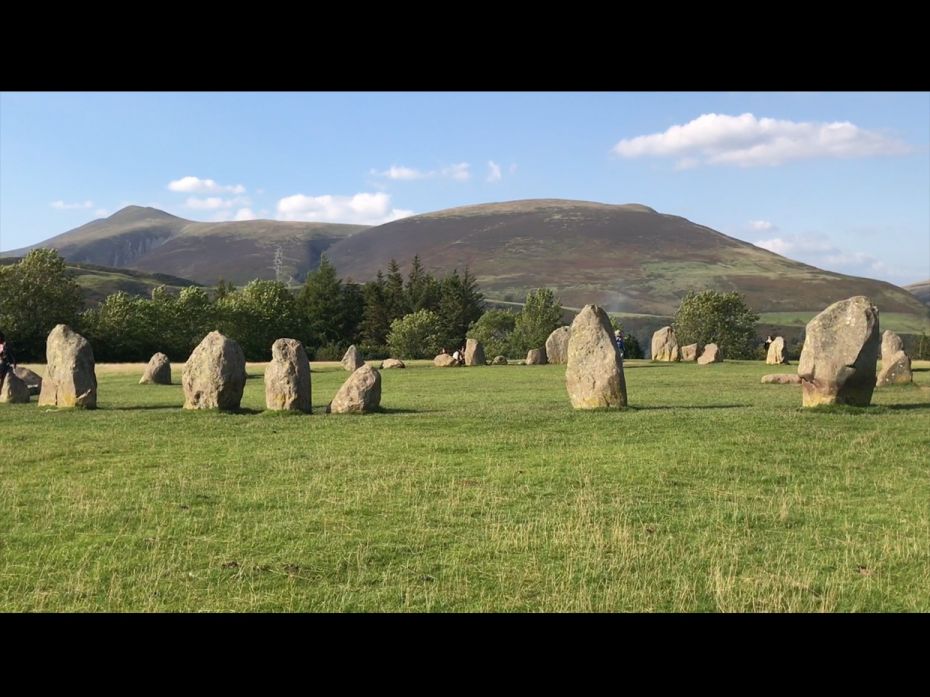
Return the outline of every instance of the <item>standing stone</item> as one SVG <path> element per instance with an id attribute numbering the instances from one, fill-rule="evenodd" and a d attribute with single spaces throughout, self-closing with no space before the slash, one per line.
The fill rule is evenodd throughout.
<path id="1" fill-rule="evenodd" d="M 672 362 L 680 360 L 680 355 L 679 346 L 674 331 L 671 326 L 666 326 L 656 331 L 653 335 L 651 343 L 651 355 L 653 361 L 659 361 Z"/>
<path id="2" fill-rule="evenodd" d="M 465 366 L 482 366 L 486 365 L 486 360 L 482 344 L 478 340 L 469 338 L 466 340 L 465 359 Z"/>
<path id="3" fill-rule="evenodd" d="M 380 372 L 368 365 L 361 365 L 343 384 L 327 408 L 327 413 L 364 413 L 379 410 L 381 396 L 381 383 Z"/>
<path id="4" fill-rule="evenodd" d="M 167 356 L 160 352 L 153 355 L 148 363 L 139 384 L 158 384 L 171 385 L 171 367 Z"/>
<path id="5" fill-rule="evenodd" d="M 877 386 L 884 386 L 892 384 L 907 384 L 913 382 L 913 376 L 911 368 L 911 360 L 903 350 L 903 342 L 899 336 L 890 330 L 886 330 L 882 336 L 881 352 L 882 368 L 878 375 Z"/>
<path id="6" fill-rule="evenodd" d="M 455 367 L 459 365 L 459 364 L 451 355 L 447 354 L 438 354 L 434 359 L 434 365 L 437 367 Z"/>
<path id="7" fill-rule="evenodd" d="M 718 362 L 723 362 L 722 353 L 716 343 L 711 343 L 704 346 L 701 356 L 697 360 L 698 365 L 705 365 Z"/>
<path id="8" fill-rule="evenodd" d="M 341 363 L 344 369 L 352 373 L 364 364 L 357 350 L 355 345 L 351 345 L 344 355 Z"/>
<path id="9" fill-rule="evenodd" d="M 785 342 L 783 336 L 778 336 L 770 343 L 767 354 L 766 363 L 770 365 L 788 364 L 789 362 L 786 355 L 785 348 Z"/>
<path id="10" fill-rule="evenodd" d="M 567 354 L 566 387 L 573 407 L 577 409 L 591 409 L 603 407 L 627 407 L 627 397 L 622 358 L 615 346 L 614 336 L 607 312 L 595 305 L 586 305 L 572 322 Z"/>
<path id="11" fill-rule="evenodd" d="M 184 409 L 208 409 L 235 410 L 239 408 L 246 379 L 245 359 L 241 348 L 237 342 L 216 331 L 211 331 L 194 350 L 185 364 L 182 373 L 182 385 L 185 397 Z"/>
<path id="12" fill-rule="evenodd" d="M 868 406 L 876 383 L 876 363 L 880 347 L 879 330 L 879 311 L 866 296 L 855 296 L 831 305 L 811 320 L 806 327 L 806 336 L 797 371 L 802 381 L 802 406 L 807 407 L 834 403 Z"/>
<path id="13" fill-rule="evenodd" d="M 264 375 L 266 406 L 269 410 L 284 410 L 311 413 L 311 380 L 309 362 L 302 343 L 296 339 L 283 338 L 275 341 L 272 346 L 272 359 L 266 368 Z"/>
<path id="14" fill-rule="evenodd" d="M 506 357 L 502 355 L 498 355 L 493 359 L 492 364 L 495 365 L 507 365 L 508 361 Z"/>
<path id="15" fill-rule="evenodd" d="M 698 344 L 694 343 L 680 348 L 682 362 L 683 361 L 693 362 L 698 359 Z"/>
<path id="16" fill-rule="evenodd" d="M 571 335 L 571 329 L 568 325 L 556 329 L 550 334 L 545 343 L 545 350 L 548 362 L 552 364 L 567 364 L 568 343 Z"/>
<path id="17" fill-rule="evenodd" d="M 800 384 L 802 379 L 796 374 L 771 374 L 761 377 L 761 384 Z"/>
<path id="18" fill-rule="evenodd" d="M 95 410 L 97 397 L 97 382 L 95 372 L 95 363 L 92 348 L 86 339 L 66 325 L 60 323 L 48 334 L 46 355 L 47 361 L 46 376 L 42 382 L 38 406 L 76 407 Z"/>
<path id="19" fill-rule="evenodd" d="M 387 369 L 396 368 L 401 369 L 405 368 L 405 365 L 401 359 L 388 358 L 382 362 L 381 367 L 383 369 Z"/>
<path id="20" fill-rule="evenodd" d="M 547 357 L 544 349 L 531 349 L 528 353 L 525 361 L 526 365 L 541 365 L 547 363 Z"/>
<path id="21" fill-rule="evenodd" d="M 0 403 L 28 403 L 30 399 L 29 389 L 24 381 L 17 376 L 13 371 L 9 371 L 3 380 L 2 388 L 0 386 Z"/>
<path id="22" fill-rule="evenodd" d="M 37 395 L 40 393 L 42 384 L 42 377 L 30 369 L 21 366 L 17 366 L 13 369 L 13 373 L 23 381 L 26 385 L 30 395 Z"/>

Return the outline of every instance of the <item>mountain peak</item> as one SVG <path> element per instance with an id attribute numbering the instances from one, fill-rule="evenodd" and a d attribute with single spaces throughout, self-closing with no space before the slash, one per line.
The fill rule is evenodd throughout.
<path id="1" fill-rule="evenodd" d="M 178 217 L 156 208 L 134 205 L 128 205 L 105 219 L 109 221 L 124 223 L 135 221 L 150 219 L 156 219 L 175 220 L 179 219 Z"/>

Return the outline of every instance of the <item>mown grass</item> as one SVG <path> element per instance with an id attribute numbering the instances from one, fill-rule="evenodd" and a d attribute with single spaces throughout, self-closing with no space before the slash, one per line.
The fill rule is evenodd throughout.
<path id="1" fill-rule="evenodd" d="M 364 416 L 325 415 L 321 411 L 347 374 L 339 368 L 313 364 L 313 416 L 264 412 L 262 365 L 250 365 L 242 414 L 183 412 L 181 386 L 138 386 L 142 366 L 99 367 L 99 411 L 58 411 L 30 405 L 0 405 L 0 611 L 522 611 L 930 611 L 930 363 L 917 363 L 916 384 L 876 390 L 873 408 L 801 410 L 799 387 L 758 383 L 773 367 L 754 361 L 705 366 L 628 361 L 626 373 L 631 408 L 621 412 L 575 412 L 568 406 L 562 366 L 505 366 L 444 370 L 424 364 L 382 373 L 384 413 Z"/>

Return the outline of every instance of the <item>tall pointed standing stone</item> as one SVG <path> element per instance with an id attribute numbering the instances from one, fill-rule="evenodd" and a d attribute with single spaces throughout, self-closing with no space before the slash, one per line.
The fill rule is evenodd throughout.
<path id="1" fill-rule="evenodd" d="M 656 331 L 653 335 L 651 343 L 651 358 L 653 361 L 676 362 L 680 360 L 680 352 L 678 343 L 673 328 L 669 325 Z"/>
<path id="2" fill-rule="evenodd" d="M 182 385 L 185 397 L 184 409 L 208 409 L 235 410 L 239 408 L 246 380 L 245 358 L 242 350 L 238 343 L 217 331 L 211 331 L 194 350 L 184 366 L 182 374 Z"/>
<path id="3" fill-rule="evenodd" d="M 616 348 L 613 331 L 607 313 L 600 307 L 589 304 L 576 316 L 572 324 L 567 354 L 566 387 L 573 407 L 577 409 L 590 409 L 606 407 L 627 407 L 627 397 L 622 358 Z"/>
<path id="4" fill-rule="evenodd" d="M 64 324 L 59 324 L 48 334 L 46 355 L 47 359 L 46 375 L 43 380 L 38 401 L 38 406 L 77 407 L 95 410 L 97 398 L 97 382 L 95 372 L 95 363 L 91 345 L 85 338 Z"/>
<path id="5" fill-rule="evenodd" d="M 272 359 L 266 368 L 264 376 L 266 407 L 270 410 L 301 411 L 307 413 L 311 413 L 311 377 L 308 359 L 302 343 L 296 339 L 284 338 L 275 341 L 272 346 Z"/>
<path id="6" fill-rule="evenodd" d="M 486 365 L 486 360 L 482 344 L 478 340 L 470 338 L 466 340 L 466 345 L 464 362 L 465 366 L 482 366 Z"/>
<path id="7" fill-rule="evenodd" d="M 356 347 L 353 343 L 346 352 L 341 362 L 344 369 L 352 373 L 364 364 Z"/>

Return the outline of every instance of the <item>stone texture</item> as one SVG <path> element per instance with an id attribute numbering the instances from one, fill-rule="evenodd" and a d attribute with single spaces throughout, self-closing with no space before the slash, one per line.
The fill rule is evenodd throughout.
<path id="1" fill-rule="evenodd" d="M 393 358 L 388 358 L 383 361 L 381 365 L 381 369 L 401 369 L 405 368 L 405 364 L 402 360 Z"/>
<path id="2" fill-rule="evenodd" d="M 464 357 L 465 366 L 482 366 L 486 365 L 486 360 L 484 350 L 482 345 L 478 340 L 469 338 L 466 340 L 465 359 Z"/>
<path id="3" fill-rule="evenodd" d="M 282 338 L 275 341 L 272 346 L 272 359 L 266 368 L 264 375 L 265 396 L 267 409 L 272 410 L 299 411 L 311 414 L 311 380 L 309 362 L 304 347 L 300 341 L 288 338 Z"/>
<path id="4" fill-rule="evenodd" d="M 545 349 L 548 362 L 552 364 L 567 364 L 568 344 L 572 329 L 568 326 L 557 328 L 550 334 L 545 343 Z"/>
<path id="5" fill-rule="evenodd" d="M 656 331 L 653 335 L 651 343 L 651 355 L 653 361 L 657 361 L 672 362 L 680 360 L 680 351 L 675 334 L 671 326 L 666 326 Z"/>
<path id="6" fill-rule="evenodd" d="M 43 378 L 30 369 L 21 366 L 17 366 L 11 371 L 25 383 L 31 396 L 40 394 Z"/>
<path id="7" fill-rule="evenodd" d="M 493 359 L 492 364 L 495 365 L 507 365 L 508 361 L 506 357 L 501 355 L 498 355 Z"/>
<path id="8" fill-rule="evenodd" d="M 616 348 L 612 329 L 607 312 L 595 305 L 586 305 L 572 323 L 567 355 L 566 387 L 573 407 L 577 409 L 591 409 L 605 407 L 623 407 L 628 404 L 622 358 Z"/>
<path id="9" fill-rule="evenodd" d="M 778 336 L 771 342 L 767 353 L 766 364 L 772 365 L 787 364 L 789 363 L 786 355 L 785 346 L 785 341 L 782 336 Z"/>
<path id="10" fill-rule="evenodd" d="M 140 380 L 140 384 L 158 384 L 171 385 L 171 367 L 167 356 L 160 352 L 153 355 L 147 365 L 143 375 Z"/>
<path id="11" fill-rule="evenodd" d="M 46 375 L 42 383 L 38 401 L 38 406 L 76 407 L 90 409 L 96 408 L 97 394 L 97 382 L 95 372 L 95 363 L 92 348 L 86 339 L 66 325 L 60 323 L 50 333 L 47 340 L 46 356 L 47 360 Z"/>
<path id="12" fill-rule="evenodd" d="M 833 403 L 868 406 L 876 383 L 876 363 L 880 347 L 878 310 L 866 296 L 855 296 L 831 305 L 811 320 L 806 327 L 806 336 L 797 371 L 802 381 L 802 406 L 807 407 Z"/>
<path id="13" fill-rule="evenodd" d="M 680 353 L 681 361 L 693 362 L 697 360 L 699 353 L 698 348 L 698 344 L 694 343 L 680 348 Z"/>
<path id="14" fill-rule="evenodd" d="M 701 356 L 697 360 L 698 365 L 706 365 L 712 363 L 723 362 L 722 352 L 715 343 L 711 343 L 704 346 Z"/>
<path id="15" fill-rule="evenodd" d="M 541 365 L 547 363 L 547 357 L 544 349 L 531 349 L 527 354 L 525 365 Z"/>
<path id="16" fill-rule="evenodd" d="M 907 384 L 913 382 L 913 375 L 911 367 L 911 360 L 903 350 L 899 350 L 891 355 L 882 357 L 882 368 L 877 377 L 877 386 L 885 386 L 893 384 Z"/>
<path id="17" fill-rule="evenodd" d="M 351 345 L 346 352 L 341 362 L 344 369 L 352 373 L 364 364 L 355 345 Z"/>
<path id="18" fill-rule="evenodd" d="M 903 341 L 896 333 L 890 330 L 885 330 L 882 335 L 881 351 L 882 361 L 886 361 L 886 356 L 889 360 L 899 351 L 903 351 Z"/>
<path id="19" fill-rule="evenodd" d="M 381 394 L 381 382 L 380 373 L 369 365 L 363 365 L 354 372 L 341 387 L 326 410 L 330 413 L 365 413 L 378 410 L 380 406 Z"/>
<path id="20" fill-rule="evenodd" d="M 455 367 L 459 365 L 457 361 L 449 354 L 438 354 L 434 359 L 434 365 L 437 367 Z"/>
<path id="21" fill-rule="evenodd" d="M 234 410 L 239 409 L 246 379 L 245 360 L 244 355 L 238 343 L 216 331 L 208 334 L 194 350 L 184 366 L 182 373 L 182 385 L 185 397 L 184 409 L 209 409 Z"/>
<path id="22" fill-rule="evenodd" d="M 800 384 L 802 379 L 796 374 L 770 374 L 762 377 L 761 382 L 763 384 Z"/>
<path id="23" fill-rule="evenodd" d="M 3 380 L 3 384 L 0 388 L 0 403 L 9 403 L 14 404 L 30 402 L 30 392 L 25 382 L 21 379 L 11 370 L 7 374 Z"/>

